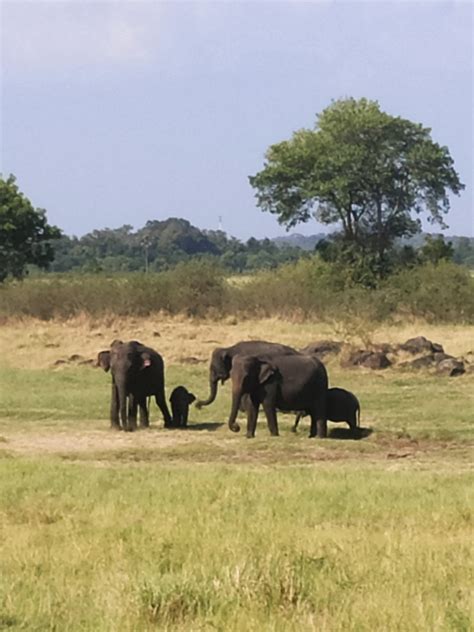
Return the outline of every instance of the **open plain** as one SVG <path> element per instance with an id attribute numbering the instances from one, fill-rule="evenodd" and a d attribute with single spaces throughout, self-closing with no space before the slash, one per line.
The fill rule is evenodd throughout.
<path id="1" fill-rule="evenodd" d="M 296 435 L 290 432 L 292 416 L 279 415 L 281 437 L 270 437 L 262 414 L 254 441 L 231 433 L 225 425 L 230 405 L 230 386 L 221 386 L 215 404 L 201 410 L 191 407 L 189 430 L 166 430 L 153 402 L 150 429 L 134 433 L 112 432 L 108 420 L 110 377 L 90 363 L 114 338 L 139 340 L 157 349 L 165 358 L 167 394 L 180 383 L 200 397 L 208 395 L 208 359 L 213 349 L 241 340 L 266 339 L 301 347 L 317 339 L 352 337 L 326 324 L 228 318 L 220 322 L 163 317 L 143 319 L 92 319 L 86 316 L 67 321 L 10 320 L 0 330 L 4 361 L 1 368 L 0 461 L 2 485 L 0 489 L 0 628 L 15 630 L 356 630 L 470 630 L 472 625 L 472 423 L 474 419 L 474 372 L 448 379 L 427 371 L 342 369 L 336 357 L 326 361 L 331 385 L 351 389 L 360 398 L 362 438 L 354 442 L 344 424 L 331 424 L 328 440 L 307 439 L 308 423 L 304 418 Z M 438 326 L 415 323 L 372 330 L 372 342 L 400 342 L 419 334 L 442 344 L 449 355 L 466 356 L 474 349 L 474 327 Z"/>

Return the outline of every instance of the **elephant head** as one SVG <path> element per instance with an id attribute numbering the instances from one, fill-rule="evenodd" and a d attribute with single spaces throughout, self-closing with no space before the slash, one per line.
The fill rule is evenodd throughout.
<path id="1" fill-rule="evenodd" d="M 205 400 L 201 400 L 196 403 L 197 408 L 209 405 L 214 402 L 217 395 L 217 387 L 220 380 L 222 385 L 229 377 L 232 366 L 232 357 L 227 348 L 216 348 L 212 354 L 209 373 L 210 393 L 209 397 Z"/>
<path id="2" fill-rule="evenodd" d="M 233 362 L 231 374 L 232 384 L 232 406 L 228 424 L 231 431 L 239 433 L 240 427 L 236 420 L 243 395 L 258 400 L 259 389 L 272 378 L 278 378 L 278 370 L 269 358 L 260 358 L 253 356 L 237 356 Z"/>

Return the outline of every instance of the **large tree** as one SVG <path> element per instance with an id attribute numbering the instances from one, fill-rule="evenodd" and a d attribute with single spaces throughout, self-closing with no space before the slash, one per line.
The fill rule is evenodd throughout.
<path id="1" fill-rule="evenodd" d="M 383 261 L 396 238 L 414 234 L 421 230 L 420 213 L 426 213 L 429 221 L 445 226 L 443 218 L 450 208 L 448 192 L 459 194 L 464 187 L 453 167 L 453 161 L 447 148 L 432 141 L 430 129 L 402 118 L 389 115 L 381 110 L 378 103 L 364 99 L 357 100 L 351 98 L 335 101 L 318 116 L 314 129 L 303 129 L 294 133 L 291 139 L 271 146 L 267 151 L 264 169 L 248 179 L 256 191 L 258 207 L 278 216 L 278 221 L 289 228 L 312 217 L 325 224 L 339 224 L 341 228 L 341 244 L 353 252 L 365 253 L 379 270 L 383 270 Z"/>
<path id="2" fill-rule="evenodd" d="M 19 279 L 24 276 L 28 263 L 44 268 L 54 259 L 54 252 L 50 241 L 57 238 L 62 234 L 58 228 L 47 223 L 45 211 L 41 209 L 35 209 L 30 202 L 19 190 L 14 176 L 10 175 L 7 179 L 0 178 L 0 283 L 9 275 Z"/>

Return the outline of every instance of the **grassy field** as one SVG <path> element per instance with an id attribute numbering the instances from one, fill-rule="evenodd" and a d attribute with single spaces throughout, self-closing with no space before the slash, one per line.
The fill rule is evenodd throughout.
<path id="1" fill-rule="evenodd" d="M 215 405 L 200 411 L 192 407 L 188 431 L 165 431 L 154 405 L 150 430 L 129 434 L 108 430 L 109 376 L 85 363 L 116 338 L 136 338 L 157 348 L 166 360 L 167 392 L 182 383 L 200 397 L 207 395 L 207 360 L 213 348 L 243 339 L 265 338 L 302 346 L 318 338 L 341 336 L 327 325 L 269 320 L 240 322 L 231 317 L 220 323 L 182 319 L 91 320 L 84 317 L 67 322 L 7 321 L 0 331 L 1 348 L 9 350 L 0 370 L 2 409 L 0 416 L 0 629 L 73 631 L 202 630 L 282 631 L 319 630 L 442 630 L 467 631 L 472 629 L 472 429 L 474 417 L 474 373 L 453 379 L 395 369 L 377 372 L 341 369 L 335 360 L 327 363 L 331 384 L 354 390 L 361 402 L 365 438 L 354 442 L 341 424 L 332 424 L 329 440 L 308 440 L 306 419 L 295 436 L 289 430 L 293 417 L 280 415 L 281 438 L 270 438 L 262 417 L 254 440 L 230 433 L 225 426 L 230 396 L 229 385 L 222 387 Z M 374 341 L 400 342 L 418 333 L 444 345 L 446 352 L 461 356 L 474 349 L 474 328 L 427 326 L 417 323 L 370 332 Z"/>

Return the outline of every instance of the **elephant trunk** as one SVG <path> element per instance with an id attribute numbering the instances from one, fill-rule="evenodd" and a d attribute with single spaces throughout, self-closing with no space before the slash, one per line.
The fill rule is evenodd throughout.
<path id="1" fill-rule="evenodd" d="M 119 405 L 120 419 L 123 429 L 128 430 L 128 422 L 127 399 L 127 393 L 125 383 L 120 380 L 117 384 L 118 401 Z"/>
<path id="2" fill-rule="evenodd" d="M 196 404 L 197 408 L 201 408 L 201 407 L 210 405 L 211 404 L 215 401 L 217 394 L 217 387 L 218 381 L 216 378 L 215 380 L 211 379 L 210 382 L 210 394 L 207 400 L 199 400 Z"/>

